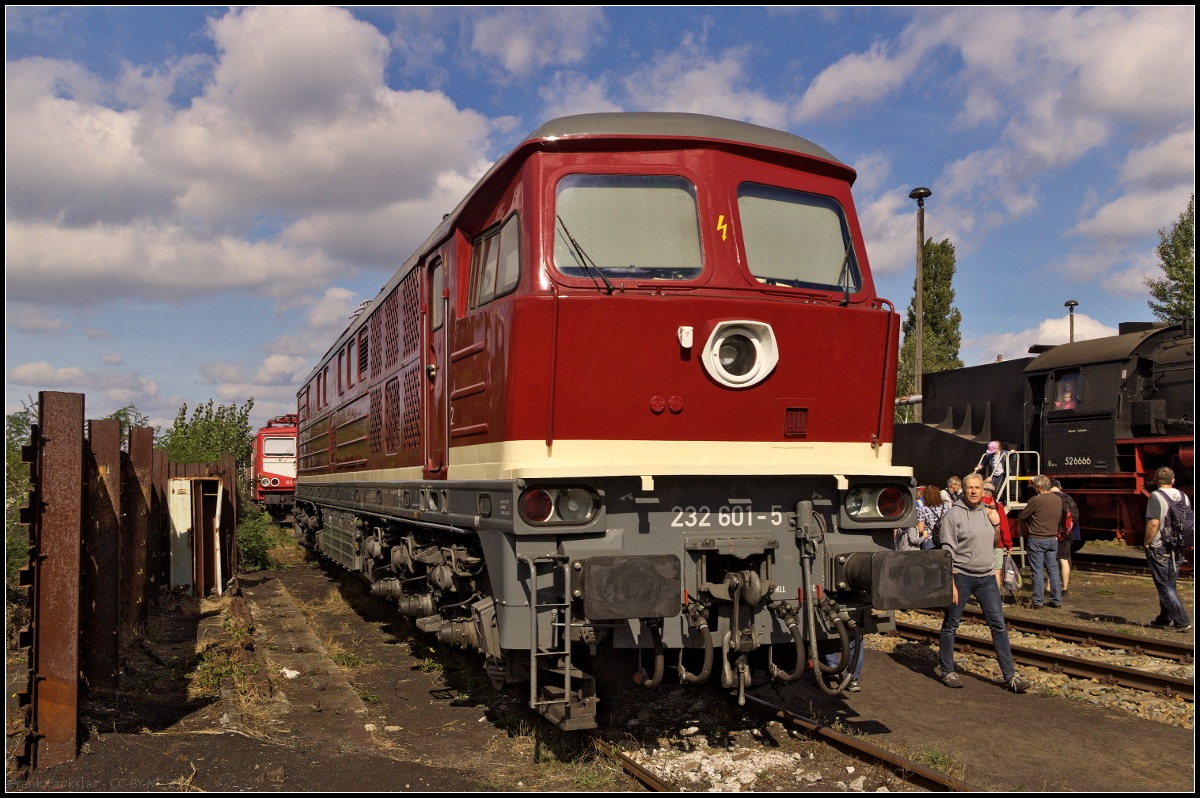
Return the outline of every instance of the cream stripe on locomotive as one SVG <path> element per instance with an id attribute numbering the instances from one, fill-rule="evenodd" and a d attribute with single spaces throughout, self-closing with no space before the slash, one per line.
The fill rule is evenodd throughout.
<path id="1" fill-rule="evenodd" d="M 556 440 L 549 446 L 542 440 L 524 440 L 451 447 L 448 477 L 452 479 L 499 479 L 564 477 L 663 475 L 765 475 L 850 473 L 911 477 L 911 468 L 891 465 L 891 442 L 872 448 L 869 443 L 825 442 L 691 441 L 631 440 Z"/>
<path id="2" fill-rule="evenodd" d="M 872 449 L 871 444 L 836 442 L 750 442 L 630 440 L 557 440 L 548 448 L 544 441 L 525 440 L 452 447 L 450 451 L 449 479 L 470 480 L 561 477 L 578 478 L 612 476 L 729 475 L 849 474 L 911 477 L 911 467 L 891 465 L 891 442 Z M 298 482 L 355 482 L 364 480 L 407 481 L 424 479 L 421 467 L 410 467 L 302 476 Z"/>

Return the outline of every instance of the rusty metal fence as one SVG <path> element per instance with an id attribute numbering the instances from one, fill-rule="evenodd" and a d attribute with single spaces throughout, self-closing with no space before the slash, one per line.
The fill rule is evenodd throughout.
<path id="1" fill-rule="evenodd" d="M 117 420 L 84 420 L 84 395 L 55 392 L 38 393 L 38 419 L 21 459 L 30 465 L 31 492 L 18 518 L 29 530 L 29 563 L 20 570 L 19 586 L 28 588 L 29 624 L 18 632 L 18 645 L 28 652 L 29 679 L 17 700 L 24 714 L 25 743 L 17 764 L 31 771 L 75 759 L 77 753 L 80 699 L 88 693 L 120 690 L 121 652 L 144 633 L 149 609 L 163 589 L 172 585 L 168 486 L 173 478 L 204 480 L 217 485 L 219 500 L 215 518 L 225 520 L 194 531 L 197 558 L 190 569 L 174 569 L 195 596 L 221 591 L 218 574 L 230 579 L 236 570 L 236 544 L 233 532 L 237 516 L 236 468 L 232 456 L 225 454 L 219 463 L 169 463 L 166 451 L 153 449 L 153 428 L 131 427 L 125 443 Z"/>

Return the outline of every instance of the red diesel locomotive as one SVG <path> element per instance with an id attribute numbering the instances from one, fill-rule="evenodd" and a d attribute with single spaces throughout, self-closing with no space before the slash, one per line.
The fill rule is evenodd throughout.
<path id="1" fill-rule="evenodd" d="M 839 664 L 817 672 L 823 690 L 842 690 L 851 679 L 850 643 L 863 632 L 889 628 L 891 608 L 949 603 L 949 562 L 942 552 L 890 552 L 893 527 L 913 523 L 912 471 L 891 464 L 892 414 L 899 322 L 891 303 L 875 294 L 850 190 L 855 172 L 800 136 L 692 113 L 583 114 L 548 122 L 492 167 L 334 343 L 298 393 L 300 447 L 294 529 L 304 542 L 365 577 L 426 632 L 481 651 L 494 683 L 528 681 L 530 704 L 565 729 L 592 727 L 597 701 L 588 663 L 634 650 L 649 655 L 648 667 L 629 674 L 652 688 L 663 680 L 668 658 L 682 683 L 701 682 L 717 671 L 723 686 L 743 692 L 754 666 L 793 681 L 821 646 L 842 651 Z"/>
<path id="2" fill-rule="evenodd" d="M 298 416 L 293 413 L 272 418 L 256 434 L 254 450 L 254 477 L 255 501 L 266 508 L 275 519 L 283 519 L 291 512 L 294 502 L 297 454 Z"/>

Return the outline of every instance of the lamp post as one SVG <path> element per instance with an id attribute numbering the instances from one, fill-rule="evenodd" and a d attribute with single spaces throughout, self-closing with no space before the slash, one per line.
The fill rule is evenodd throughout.
<path id="1" fill-rule="evenodd" d="M 1069 311 L 1070 337 L 1070 342 L 1074 343 L 1074 314 L 1075 308 L 1079 303 L 1074 300 L 1070 300 L 1063 304 Z"/>
<path id="2" fill-rule="evenodd" d="M 924 252 L 924 200 L 933 194 L 927 187 L 917 187 L 910 192 L 909 197 L 917 201 L 917 254 L 914 309 L 915 313 L 914 381 L 914 393 L 922 396 L 923 352 L 923 294 L 924 272 L 923 256 Z M 914 405 L 914 422 L 923 423 L 922 404 Z"/>

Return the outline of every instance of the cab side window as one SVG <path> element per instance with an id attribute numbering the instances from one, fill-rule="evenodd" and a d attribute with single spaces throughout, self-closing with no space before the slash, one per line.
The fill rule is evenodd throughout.
<path id="1" fill-rule="evenodd" d="M 488 230 L 476 240 L 473 247 L 470 308 L 474 309 L 487 304 L 495 299 L 511 293 L 518 286 L 520 270 L 520 240 L 518 215 L 514 212 L 502 225 Z"/>
<path id="2" fill-rule="evenodd" d="M 1054 399 L 1052 407 L 1055 410 L 1074 410 L 1081 398 L 1082 376 L 1078 370 L 1059 374 L 1056 381 Z"/>

